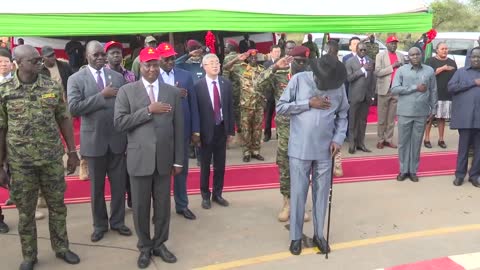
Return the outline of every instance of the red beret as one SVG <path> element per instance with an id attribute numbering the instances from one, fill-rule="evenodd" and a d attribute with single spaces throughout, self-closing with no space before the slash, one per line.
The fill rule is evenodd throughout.
<path id="1" fill-rule="evenodd" d="M 139 58 L 140 62 L 147 62 L 153 60 L 159 60 L 160 56 L 157 50 L 153 48 L 149 47 L 145 48 L 140 51 Z"/>
<path id="2" fill-rule="evenodd" d="M 249 55 L 257 55 L 257 52 L 259 52 L 255 49 L 249 49 L 246 53 Z"/>
<path id="3" fill-rule="evenodd" d="M 106 51 L 107 53 L 109 49 L 113 47 L 117 47 L 121 49 L 123 49 L 123 45 L 119 42 L 114 41 L 111 41 L 107 42 L 104 46 L 105 53 Z"/>
<path id="4" fill-rule="evenodd" d="M 238 48 L 239 44 L 233 39 L 228 39 L 224 42 L 227 44 L 231 44 L 230 45 L 236 48 Z"/>
<path id="5" fill-rule="evenodd" d="M 310 49 L 304 46 L 296 46 L 290 51 L 289 55 L 295 57 L 304 57 L 308 58 L 310 54 Z"/>
<path id="6" fill-rule="evenodd" d="M 198 47 L 202 47 L 202 45 L 199 41 L 191 39 L 192 40 L 188 40 L 187 43 L 187 48 Z"/>
<path id="7" fill-rule="evenodd" d="M 159 52 L 160 57 L 164 57 L 166 58 L 172 56 L 177 55 L 177 54 L 174 49 L 174 47 L 170 44 L 166 42 L 162 43 L 157 47 L 158 54 Z"/>

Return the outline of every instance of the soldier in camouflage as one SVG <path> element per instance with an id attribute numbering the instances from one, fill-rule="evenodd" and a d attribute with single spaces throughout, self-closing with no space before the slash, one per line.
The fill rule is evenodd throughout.
<path id="1" fill-rule="evenodd" d="M 302 46 L 309 48 L 310 52 L 309 57 L 310 59 L 314 59 L 320 57 L 320 54 L 318 46 L 312 39 L 312 34 L 308 34 L 307 37 L 307 42 L 303 43 Z"/>
<path id="2" fill-rule="evenodd" d="M 308 58 L 305 47 L 301 46 L 296 46 L 295 42 L 291 41 L 287 41 L 285 47 L 285 52 L 288 56 L 281 59 L 260 74 L 256 81 L 256 87 L 263 89 L 272 89 L 271 85 L 273 85 L 274 97 L 277 104 L 292 75 L 296 73 L 304 71 L 305 60 Z M 290 120 L 288 117 L 275 115 L 276 132 L 278 136 L 278 141 L 276 162 L 279 168 L 280 180 L 280 191 L 284 198 L 284 203 L 282 209 L 278 215 L 278 221 L 285 222 L 289 220 L 290 212 L 289 204 L 290 196 L 290 177 L 288 151 L 288 144 L 290 129 Z M 298 60 L 291 64 L 291 67 L 284 68 L 280 68 L 280 64 L 292 62 L 295 57 Z M 309 216 L 305 213 L 305 221 L 309 221 Z"/>
<path id="3" fill-rule="evenodd" d="M 366 45 L 367 49 L 367 56 L 375 62 L 376 56 L 379 52 L 379 47 L 378 43 L 375 42 L 375 35 L 372 34 L 362 41 Z"/>
<path id="4" fill-rule="evenodd" d="M 240 84 L 240 100 L 239 104 L 240 108 L 241 121 L 240 125 L 242 130 L 242 142 L 243 162 L 249 162 L 253 158 L 263 161 L 264 157 L 260 153 L 262 133 L 263 107 L 265 98 L 260 89 L 254 86 L 254 81 L 264 69 L 261 65 L 257 64 L 257 50 L 251 49 L 245 53 L 236 58 L 237 64 L 234 65 L 230 71 L 231 74 L 235 74 L 238 76 Z M 247 62 L 241 61 L 246 57 Z"/>
<path id="5" fill-rule="evenodd" d="M 46 199 L 49 211 L 49 224 L 51 243 L 57 257 L 70 264 L 77 264 L 80 260 L 78 256 L 69 249 L 66 227 L 66 219 L 67 211 L 64 201 L 64 194 L 66 186 L 64 178 L 63 157 L 64 149 L 59 135 L 59 129 L 65 139 L 68 149 L 67 171 L 72 174 L 78 165 L 79 161 L 75 148 L 72 123 L 63 98 L 63 91 L 61 85 L 47 77 L 39 74 L 41 68 L 42 58 L 34 47 L 27 45 L 22 45 L 15 48 L 15 55 L 18 66 L 18 70 L 12 78 L 0 84 L 0 164 L 4 163 L 7 154 L 11 172 L 11 184 L 10 195 L 15 202 L 19 213 L 19 221 L 18 230 L 20 237 L 24 262 L 20 266 L 20 270 L 27 270 L 32 269 L 37 261 L 37 231 L 34 217 L 39 189 Z M 6 173 L 2 167 L 0 173 L 0 178 L 6 177 Z"/>
<path id="6" fill-rule="evenodd" d="M 235 60 L 239 54 L 237 53 L 238 49 L 238 43 L 232 39 L 228 39 L 225 43 L 225 57 L 223 63 L 224 65 L 222 69 L 222 77 L 226 78 L 232 82 L 233 107 L 235 124 L 237 128 L 237 133 L 241 133 L 240 116 L 240 108 L 239 104 L 240 100 L 240 79 L 237 73 L 229 71 L 233 68 L 231 67 L 227 69 L 225 66 L 229 63 Z M 240 65 L 235 62 L 235 65 Z"/>

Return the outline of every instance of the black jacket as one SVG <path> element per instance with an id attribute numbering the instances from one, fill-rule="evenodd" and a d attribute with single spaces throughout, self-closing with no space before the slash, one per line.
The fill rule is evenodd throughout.
<path id="1" fill-rule="evenodd" d="M 69 77 L 74 73 L 72 69 L 68 63 L 62 61 L 56 60 L 56 62 L 62 81 L 62 85 L 66 96 L 67 90 L 67 82 Z M 41 73 L 50 77 L 50 72 L 47 67 L 44 66 L 42 69 Z"/>

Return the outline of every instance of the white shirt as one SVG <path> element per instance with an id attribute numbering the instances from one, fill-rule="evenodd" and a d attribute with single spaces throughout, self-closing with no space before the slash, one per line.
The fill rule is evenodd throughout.
<path id="1" fill-rule="evenodd" d="M 218 76 L 214 79 L 209 78 L 211 77 L 205 76 L 211 102 L 212 106 L 213 109 L 214 107 L 214 100 L 213 83 L 211 82 L 215 81 L 218 89 L 220 101 L 221 104 L 221 91 L 218 79 Z M 223 111 L 220 108 L 221 117 L 223 121 Z"/>
<path id="2" fill-rule="evenodd" d="M 149 96 L 150 86 L 151 85 L 153 85 L 153 91 L 155 99 L 155 101 L 158 101 L 159 89 L 159 85 L 158 78 L 155 82 L 151 83 L 147 81 L 142 77 L 141 79 L 144 85 L 148 96 Z"/>
<path id="3" fill-rule="evenodd" d="M 5 76 L 0 75 L 0 83 L 12 77 L 12 75 L 13 74 L 9 73 Z"/>
<path id="4" fill-rule="evenodd" d="M 97 78 L 98 74 L 97 75 L 97 70 L 92 67 L 89 64 L 88 67 L 93 76 L 95 81 L 97 82 Z M 100 71 L 100 75 L 103 81 L 103 87 L 107 86 L 105 84 L 106 82 L 105 77 L 105 73 L 103 68 L 102 68 L 98 71 Z"/>
<path id="5" fill-rule="evenodd" d="M 366 69 L 362 66 L 362 68 L 361 69 L 364 74 L 365 74 L 365 78 L 367 78 L 367 73 Z M 365 56 L 363 59 L 363 64 L 367 64 L 368 62 L 367 58 Z M 360 58 L 357 54 L 356 56 L 359 61 L 361 65 L 362 63 L 362 58 Z"/>
<path id="6" fill-rule="evenodd" d="M 160 73 L 165 84 L 166 83 L 170 85 L 175 86 L 176 86 L 175 83 L 174 70 L 172 69 L 168 74 L 162 69 L 160 69 Z"/>

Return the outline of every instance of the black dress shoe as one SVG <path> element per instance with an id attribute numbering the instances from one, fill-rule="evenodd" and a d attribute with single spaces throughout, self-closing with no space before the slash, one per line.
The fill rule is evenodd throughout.
<path id="1" fill-rule="evenodd" d="M 447 147 L 446 143 L 444 142 L 446 141 L 438 141 L 438 144 L 441 148 L 446 149 Z"/>
<path id="2" fill-rule="evenodd" d="M 457 186 L 461 186 L 463 184 L 464 180 L 464 178 L 462 178 L 456 177 L 453 182 L 453 185 Z"/>
<path id="3" fill-rule="evenodd" d="M 412 173 L 409 175 L 410 180 L 413 182 L 418 182 L 419 180 L 418 176 L 416 174 Z"/>
<path id="4" fill-rule="evenodd" d="M 141 252 L 137 261 L 137 266 L 141 269 L 147 268 L 150 264 L 151 260 L 151 253 L 149 252 Z"/>
<path id="5" fill-rule="evenodd" d="M 175 212 L 178 213 L 176 214 L 183 215 L 184 218 L 191 220 L 195 220 L 196 218 L 195 214 L 189 209 L 187 207 L 186 209 L 179 211 Z"/>
<path id="6" fill-rule="evenodd" d="M 56 257 L 65 261 L 66 263 L 71 264 L 78 264 L 80 261 L 80 259 L 78 255 L 73 252 L 69 250 L 68 250 L 65 252 L 56 253 Z"/>
<path id="7" fill-rule="evenodd" d="M 431 142 L 429 141 L 424 141 L 424 146 L 427 148 L 432 148 Z"/>
<path id="8" fill-rule="evenodd" d="M 163 244 L 158 248 L 153 250 L 153 255 L 156 256 L 160 257 L 163 261 L 169 263 L 173 263 L 177 262 L 177 259 L 175 255 L 169 251 L 165 245 Z"/>
<path id="9" fill-rule="evenodd" d="M 290 249 L 291 254 L 296 255 L 300 255 L 302 250 L 302 240 L 292 240 L 290 246 L 289 251 Z"/>
<path id="10" fill-rule="evenodd" d="M 36 257 L 34 260 L 26 260 L 22 262 L 19 268 L 19 270 L 33 270 L 34 268 L 34 266 L 38 261 Z"/>
<path id="11" fill-rule="evenodd" d="M 471 181 L 472 185 L 478 188 L 480 188 L 480 178 L 474 179 L 470 178 L 469 181 L 470 183 Z"/>
<path id="12" fill-rule="evenodd" d="M 251 158 L 251 156 L 249 155 L 244 155 L 243 158 L 243 162 L 250 162 Z"/>
<path id="13" fill-rule="evenodd" d="M 409 174 L 403 173 L 399 173 L 397 176 L 397 181 L 404 181 L 407 177 L 408 179 Z"/>
<path id="14" fill-rule="evenodd" d="M 351 154 L 354 154 L 356 151 L 356 147 L 354 145 L 350 145 L 352 146 L 349 146 L 348 152 Z"/>
<path id="15" fill-rule="evenodd" d="M 202 202 L 201 206 L 203 206 L 201 207 L 205 209 L 209 209 L 211 208 L 211 204 L 210 199 L 203 199 Z"/>
<path id="16" fill-rule="evenodd" d="M 213 198 L 212 196 L 212 201 L 213 201 L 220 205 L 225 207 L 229 206 L 229 202 L 222 197 L 220 196 L 214 196 Z"/>
<path id="17" fill-rule="evenodd" d="M 0 223 L 0 233 L 4 234 L 9 232 L 9 228 L 7 224 L 3 222 L 5 221 L 1 220 Z"/>
<path id="18" fill-rule="evenodd" d="M 97 242 L 101 240 L 104 236 L 104 233 L 107 231 L 97 231 L 97 230 L 93 232 L 91 236 L 91 241 L 93 242 Z"/>
<path id="19" fill-rule="evenodd" d="M 259 154 L 254 154 L 256 155 L 252 155 L 251 157 L 258 160 L 263 161 L 265 160 L 265 158 Z"/>
<path id="20" fill-rule="evenodd" d="M 359 146 L 355 149 L 360 150 L 364 152 L 370 152 L 372 151 L 368 149 L 364 146 Z"/>
<path id="21" fill-rule="evenodd" d="M 121 235 L 126 236 L 131 236 L 132 234 L 131 230 L 127 227 L 127 226 L 123 225 L 117 228 L 111 228 L 111 230 L 116 231 Z"/>
<path id="22" fill-rule="evenodd" d="M 330 247 L 327 243 L 326 239 L 324 237 L 320 238 L 319 237 L 315 235 L 313 238 L 313 242 L 317 248 L 321 251 L 321 253 L 325 254 L 328 252 L 330 252 Z"/>
<path id="23" fill-rule="evenodd" d="M 264 139 L 263 140 L 264 142 L 268 142 L 271 138 L 271 135 L 264 135 Z"/>

